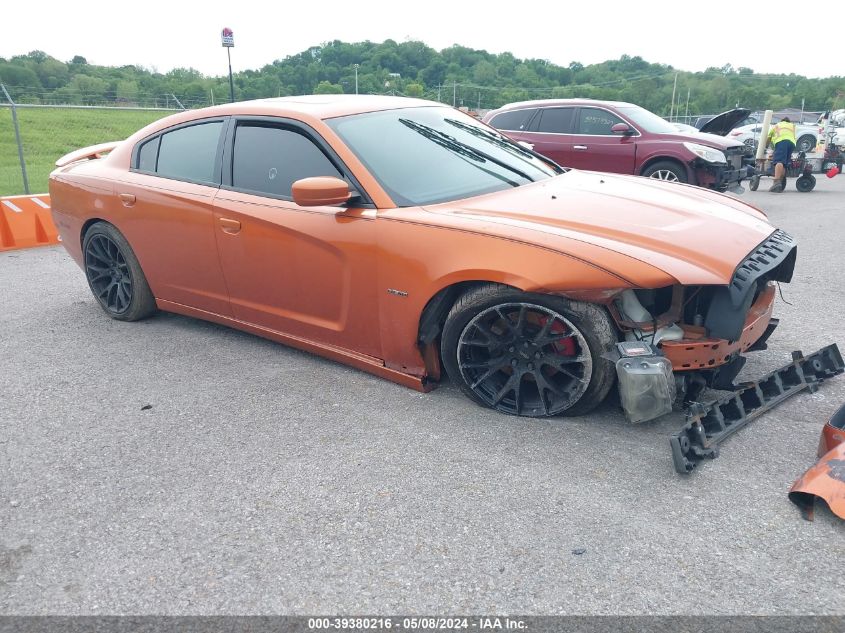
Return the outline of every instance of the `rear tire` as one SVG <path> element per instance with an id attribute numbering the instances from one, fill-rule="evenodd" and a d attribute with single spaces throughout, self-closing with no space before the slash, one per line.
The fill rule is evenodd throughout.
<path id="1" fill-rule="evenodd" d="M 688 178 L 686 170 L 679 164 L 672 161 L 659 161 L 649 166 L 646 170 L 643 171 L 642 176 L 657 179 L 666 182 L 671 182 L 688 183 Z"/>
<path id="2" fill-rule="evenodd" d="M 91 226 L 85 234 L 83 241 L 84 268 L 89 287 L 103 310 L 113 319 L 124 321 L 137 321 L 148 317 L 156 312 L 156 303 L 140 265 L 127 240 L 113 225 L 105 222 L 97 222 Z"/>
<path id="3" fill-rule="evenodd" d="M 752 191 L 756 191 L 760 185 L 761 175 L 755 174 L 750 178 L 749 185 L 749 189 Z"/>
<path id="4" fill-rule="evenodd" d="M 614 364 L 603 357 L 618 342 L 617 333 L 607 312 L 599 306 L 549 295 L 522 292 L 511 287 L 498 284 L 486 284 L 470 290 L 458 299 L 448 314 L 441 338 L 441 354 L 446 371 L 466 395 L 481 405 L 509 414 L 536 417 L 581 415 L 591 411 L 605 399 L 614 383 L 616 376 Z"/>

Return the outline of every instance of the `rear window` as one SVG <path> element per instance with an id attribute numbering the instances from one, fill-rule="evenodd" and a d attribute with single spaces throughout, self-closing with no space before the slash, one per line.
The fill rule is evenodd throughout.
<path id="1" fill-rule="evenodd" d="M 575 109 L 570 107 L 564 108 L 546 108 L 541 111 L 541 115 L 537 127 L 537 131 L 545 133 L 561 133 L 563 134 L 572 132 L 572 122 Z"/>
<path id="2" fill-rule="evenodd" d="M 205 183 L 217 183 L 215 167 L 220 136 L 223 126 L 222 120 L 180 128 L 164 134 L 160 138 L 157 162 L 155 172 L 160 175 L 176 179 Z M 150 142 L 141 147 L 139 163 L 143 160 L 151 161 L 152 148 L 146 149 Z"/>
<path id="3" fill-rule="evenodd" d="M 505 112 L 497 115 L 492 118 L 490 122 L 491 126 L 497 129 L 511 131 L 520 131 L 525 130 L 531 117 L 536 111 L 536 109 L 522 109 Z"/>

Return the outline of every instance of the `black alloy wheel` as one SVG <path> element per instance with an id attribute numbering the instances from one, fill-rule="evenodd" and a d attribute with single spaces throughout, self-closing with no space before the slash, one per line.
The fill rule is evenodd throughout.
<path id="1" fill-rule="evenodd" d="M 84 236 L 83 243 L 84 267 L 89 286 L 101 307 L 112 318 L 124 321 L 136 321 L 154 314 L 156 310 L 156 302 L 142 269 L 129 243 L 116 227 L 106 222 L 97 222 L 89 227 Z"/>
<path id="2" fill-rule="evenodd" d="M 85 252 L 85 265 L 89 283 L 95 296 L 107 312 L 117 315 L 125 313 L 128 309 L 132 299 L 132 277 L 127 263 L 117 244 L 104 234 L 97 234 L 88 241 Z"/>
<path id="3" fill-rule="evenodd" d="M 529 303 L 503 303 L 482 311 L 466 325 L 458 341 L 457 360 L 462 378 L 478 398 L 489 406 L 509 414 L 550 416 L 557 414 L 569 408 L 580 399 L 588 388 L 592 372 L 592 359 L 584 335 L 564 316 L 546 307 Z"/>

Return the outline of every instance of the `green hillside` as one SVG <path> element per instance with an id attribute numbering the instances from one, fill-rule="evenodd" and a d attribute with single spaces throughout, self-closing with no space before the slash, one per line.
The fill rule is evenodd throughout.
<path id="1" fill-rule="evenodd" d="M 673 89 L 676 85 L 675 114 L 713 114 L 739 105 L 753 109 L 803 108 L 816 111 L 845 106 L 845 77 L 810 79 L 796 75 L 757 74 L 751 69 L 727 65 L 694 73 L 628 56 L 587 66 L 574 62 L 565 67 L 539 59 L 518 59 L 509 53 L 494 54 L 457 45 L 438 51 L 420 42 L 328 42 L 253 70 L 238 72 L 234 78 L 236 100 L 311 93 L 354 93 L 357 84 L 359 92 L 424 97 L 471 108 L 487 109 L 525 99 L 579 97 L 631 101 L 666 117 L 672 110 Z M 93 65 L 80 55 L 65 63 L 38 50 L 25 55 L 0 60 L 0 79 L 17 103 L 128 106 L 154 108 L 200 107 L 228 100 L 229 89 L 227 77 L 207 77 L 192 69 L 176 69 L 164 74 L 135 66 L 112 67 Z M 164 114 L 160 111 L 136 111 L 23 108 L 18 109 L 32 191 L 45 191 L 46 179 L 55 159 L 71 149 L 124 137 Z M 23 193 L 9 108 L 0 108 L 0 194 Z"/>

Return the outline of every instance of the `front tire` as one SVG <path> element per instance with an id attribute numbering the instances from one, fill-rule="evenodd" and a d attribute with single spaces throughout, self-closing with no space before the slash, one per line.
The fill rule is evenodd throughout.
<path id="1" fill-rule="evenodd" d="M 139 263 L 127 240 L 114 226 L 105 222 L 97 222 L 91 226 L 85 234 L 83 242 L 83 251 L 86 277 L 91 290 L 103 310 L 113 319 L 125 321 L 137 321 L 151 316 L 156 310 L 155 300 Z"/>
<path id="2" fill-rule="evenodd" d="M 688 178 L 686 170 L 679 164 L 672 161 L 659 161 L 649 166 L 642 174 L 642 176 L 656 179 L 668 182 L 688 183 Z"/>
<path id="3" fill-rule="evenodd" d="M 441 340 L 441 354 L 447 372 L 467 396 L 484 406 L 509 414 L 536 417 L 583 414 L 592 410 L 604 400 L 614 383 L 616 374 L 614 364 L 602 357 L 617 341 L 616 331 L 606 311 L 598 306 L 549 295 L 522 292 L 511 287 L 497 284 L 485 284 L 469 291 L 458 299 L 447 317 Z"/>

